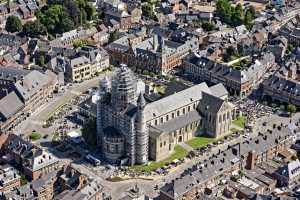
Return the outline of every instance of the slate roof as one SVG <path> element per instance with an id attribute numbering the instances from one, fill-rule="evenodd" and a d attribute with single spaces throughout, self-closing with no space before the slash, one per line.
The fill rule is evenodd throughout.
<path id="1" fill-rule="evenodd" d="M 300 94 L 300 85 L 298 82 L 298 81 L 286 79 L 277 75 L 273 75 L 275 76 L 272 76 L 268 79 L 263 82 L 263 85 L 270 87 L 274 90 L 281 91 L 283 91 L 289 93 L 294 96 L 299 96 Z"/>
<path id="2" fill-rule="evenodd" d="M 17 36 L 8 34 L 1 33 L 0 36 L 0 46 L 8 46 L 12 47 L 15 46 L 17 47 L 21 45 L 21 38 Z"/>
<path id="3" fill-rule="evenodd" d="M 208 112 L 213 113 L 218 113 L 218 112 L 221 108 L 225 102 L 226 101 L 222 99 L 214 96 L 210 94 L 203 92 L 202 94 L 202 98 L 201 102 L 200 107 L 205 107 L 199 110 L 208 110 Z"/>
<path id="4" fill-rule="evenodd" d="M 23 101 L 26 101 L 31 98 L 32 95 L 36 93 L 46 85 L 50 83 L 51 82 L 53 77 L 48 76 L 38 71 L 34 70 L 35 71 L 32 71 L 25 76 L 24 76 L 23 80 L 18 81 L 15 85 L 16 88 L 23 99 Z"/>
<path id="5" fill-rule="evenodd" d="M 14 91 L 11 92 L 0 100 L 0 112 L 3 116 L 6 120 L 15 114 L 24 107 L 24 104 Z"/>
<path id="6" fill-rule="evenodd" d="M 257 155 L 261 154 L 282 141 L 291 138 L 288 138 L 294 134 L 288 129 L 284 127 L 280 129 L 282 130 L 274 129 L 272 133 L 268 132 L 261 134 L 255 138 L 233 145 L 229 148 L 227 150 L 223 151 L 216 155 L 211 157 L 207 160 L 202 163 L 199 163 L 190 168 L 182 173 L 180 177 L 175 179 L 171 182 L 166 184 L 161 188 L 161 192 L 166 193 L 175 199 L 180 197 L 189 191 L 193 189 L 199 185 L 209 180 L 218 175 L 223 174 L 224 170 L 228 169 L 233 165 L 240 162 L 240 156 L 243 155 L 244 156 L 254 149 Z"/>
<path id="7" fill-rule="evenodd" d="M 300 162 L 297 158 L 297 160 L 291 162 L 287 164 L 280 169 L 279 170 L 279 174 L 280 174 L 287 177 L 287 178 L 291 180 L 295 179 L 295 178 L 300 176 Z"/>
<path id="8" fill-rule="evenodd" d="M 228 91 L 227 90 L 224 86 L 224 85 L 220 83 L 218 84 L 217 84 L 213 86 L 212 85 L 209 89 L 211 90 L 213 96 L 219 97 L 220 98 L 228 95 Z"/>
<path id="9" fill-rule="evenodd" d="M 29 141 L 27 141 L 20 137 L 14 134 L 10 134 L 12 135 L 9 135 L 7 147 L 9 149 L 15 153 L 21 156 L 21 157 L 30 162 L 23 162 L 26 163 L 23 167 L 27 168 L 33 171 L 35 171 L 47 166 L 55 163 L 59 161 L 58 160 L 55 156 L 41 148 L 37 146 L 36 146 Z"/>
<path id="10" fill-rule="evenodd" d="M 168 121 L 164 123 L 157 126 L 151 126 L 150 129 L 150 133 L 153 133 L 153 136 L 156 137 L 160 135 L 162 133 L 168 133 L 179 129 L 180 128 L 185 127 L 185 126 L 190 124 L 193 122 L 199 121 L 201 118 L 200 113 L 199 115 L 198 111 L 195 110 L 193 111 L 186 113 L 188 114 L 182 115 L 174 119 Z M 151 138 L 151 135 L 150 136 Z"/>
<path id="11" fill-rule="evenodd" d="M 202 97 L 202 92 L 205 92 L 210 94 L 211 92 L 209 88 L 206 83 L 202 83 L 191 87 L 187 89 L 174 94 L 161 99 L 148 104 L 147 104 L 144 109 L 146 122 L 152 119 L 157 117 L 175 110 L 176 109 L 180 107 L 182 107 L 191 103 L 194 102 L 200 101 Z"/>
<path id="12" fill-rule="evenodd" d="M 259 60 L 255 60 L 255 62 L 250 66 L 246 69 L 242 70 L 238 70 L 224 64 L 219 63 L 215 63 L 215 62 L 205 57 L 200 57 L 196 55 L 189 58 L 187 62 L 188 62 L 195 65 L 194 66 L 201 68 L 206 71 L 208 71 L 215 76 L 217 76 L 221 78 L 226 78 L 232 80 L 241 84 L 246 82 L 249 81 L 254 81 L 260 77 L 263 76 L 269 65 L 275 63 L 275 56 L 271 53 L 265 53 Z"/>
<path id="13" fill-rule="evenodd" d="M 75 57 L 77 58 L 70 59 L 70 67 L 73 68 L 79 66 L 77 65 L 85 64 L 89 63 L 89 61 L 87 57 L 85 56 L 81 56 L 79 57 Z"/>
<path id="14" fill-rule="evenodd" d="M 12 81 L 16 82 L 15 81 L 20 79 L 20 78 L 25 76 L 31 72 L 28 70 L 26 70 L 22 68 L 7 66 L 7 67 L 0 66 L 0 79 L 3 79 Z"/>

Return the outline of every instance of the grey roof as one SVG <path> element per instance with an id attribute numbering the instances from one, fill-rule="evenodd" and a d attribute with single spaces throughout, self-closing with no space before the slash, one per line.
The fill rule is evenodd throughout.
<path id="1" fill-rule="evenodd" d="M 14 134 L 11 134 L 8 139 L 8 143 L 7 148 L 14 152 L 14 153 L 19 155 L 23 158 L 27 160 L 26 164 L 23 165 L 24 168 L 27 168 L 33 171 L 35 171 L 47 166 L 58 162 L 58 160 L 55 156 L 41 148 L 37 146 L 36 146 L 29 141 L 27 141 L 20 137 Z"/>
<path id="2" fill-rule="evenodd" d="M 12 92 L 11 92 L 0 100 L 0 113 L 7 119 L 11 117 L 11 116 L 15 114 L 24 107 L 24 104 L 16 94 L 13 90 Z"/>
<path id="3" fill-rule="evenodd" d="M 73 68 L 83 64 L 87 64 L 89 63 L 89 59 L 85 56 L 82 56 L 78 57 L 70 59 L 70 67 Z"/>
<path id="4" fill-rule="evenodd" d="M 280 169 L 279 168 L 279 173 L 282 175 L 287 177 L 287 178 L 292 180 L 295 179 L 295 178 L 300 176 L 300 162 L 297 158 L 297 160 L 291 162 L 287 164 Z"/>
<path id="5" fill-rule="evenodd" d="M 9 47 L 15 46 L 17 47 L 21 45 L 21 38 L 17 36 L 8 34 L 1 33 L 0 36 L 0 46 L 11 46 Z"/>
<path id="6" fill-rule="evenodd" d="M 275 63 L 275 56 L 271 53 L 268 52 L 263 55 L 259 60 L 255 60 L 252 65 L 248 67 L 249 68 L 243 70 L 239 70 L 235 69 L 230 66 L 223 64 L 214 62 L 214 61 L 209 59 L 205 57 L 200 57 L 196 55 L 189 58 L 187 62 L 188 62 L 192 64 L 196 67 L 203 69 L 204 71 L 208 71 L 212 76 L 216 76 L 220 79 L 222 79 L 226 78 L 234 81 L 239 83 L 240 84 L 250 81 L 256 81 L 261 77 L 262 77 L 267 70 L 269 66 Z"/>
<path id="7" fill-rule="evenodd" d="M 281 128 L 281 130 L 275 129 L 271 132 L 267 132 L 247 141 L 232 146 L 226 150 L 221 152 L 218 154 L 209 158 L 208 160 L 203 163 L 199 163 L 195 165 L 181 174 L 180 178 L 177 178 L 170 183 L 164 184 L 166 185 L 161 188 L 161 192 L 166 193 L 171 196 L 176 198 L 180 197 L 189 191 L 193 189 L 199 185 L 221 174 L 223 174 L 224 170 L 227 170 L 233 165 L 240 162 L 240 156 L 244 156 L 254 149 L 257 155 L 259 155 L 265 152 L 279 143 L 290 138 L 293 134 L 289 129 L 285 128 Z"/>
<path id="8" fill-rule="evenodd" d="M 73 200 L 88 200 L 96 193 L 101 192 L 102 188 L 103 188 L 98 179 L 91 179 L 86 182 L 88 182 L 82 189 L 78 190 L 65 190 L 62 194 L 57 196 L 55 199 L 56 200 L 68 200 L 72 199 Z"/>
<path id="9" fill-rule="evenodd" d="M 220 83 L 215 85 L 211 87 L 210 88 L 210 89 L 212 93 L 212 95 L 217 96 L 215 97 L 220 97 L 220 98 L 228 95 L 228 91 L 226 89 L 223 84 Z"/>
<path id="10" fill-rule="evenodd" d="M 186 113 L 188 114 L 182 115 L 174 119 L 168 121 L 160 125 L 156 126 L 151 126 L 150 129 L 150 133 L 156 136 L 160 135 L 162 133 L 168 133 L 179 129 L 180 128 L 185 127 L 185 126 L 190 124 L 193 122 L 200 120 L 201 118 L 200 113 L 199 115 L 198 111 L 195 110 L 193 111 Z"/>
<path id="11" fill-rule="evenodd" d="M 194 102 L 200 101 L 202 97 L 202 92 L 205 92 L 210 94 L 211 92 L 209 88 L 206 83 L 202 83 L 191 87 L 187 89 L 161 99 L 157 101 L 155 101 L 146 105 L 144 110 L 145 114 L 145 118 L 147 122 L 148 121 L 152 119 L 175 110 L 178 108 L 185 106 Z"/>
<path id="12" fill-rule="evenodd" d="M 263 82 L 263 85 L 266 86 L 271 87 L 273 90 L 282 91 L 289 93 L 294 96 L 299 96 L 300 94 L 300 85 L 298 82 L 298 81 L 286 79 L 277 75 L 273 75 L 275 76 L 272 76 L 268 79 Z"/>
<path id="13" fill-rule="evenodd" d="M 203 92 L 202 96 L 202 100 L 200 105 L 198 106 L 203 107 L 199 109 L 202 110 L 207 110 L 211 113 L 212 113 L 216 114 L 221 108 L 225 102 L 226 101 L 222 99 L 214 96 L 210 94 Z"/>
<path id="14" fill-rule="evenodd" d="M 1 66 L 0 69 L 0 79 L 11 80 L 11 81 L 15 81 L 20 79 L 29 73 L 31 72 L 28 70 L 23 69 L 23 68 L 8 66 L 5 67 Z"/>
<path id="15" fill-rule="evenodd" d="M 32 71 L 25 76 L 24 76 L 23 80 L 18 81 L 15 85 L 16 88 L 22 97 L 24 101 L 26 101 L 31 98 L 30 97 L 41 89 L 42 89 L 53 80 L 52 77 L 35 70 L 33 71 Z"/>

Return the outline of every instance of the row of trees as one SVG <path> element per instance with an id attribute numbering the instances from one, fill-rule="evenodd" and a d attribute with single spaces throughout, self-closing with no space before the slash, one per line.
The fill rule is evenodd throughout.
<path id="1" fill-rule="evenodd" d="M 35 37 L 41 35 L 46 35 L 47 33 L 54 34 L 66 32 L 85 24 L 89 21 L 93 20 L 95 16 L 96 11 L 94 7 L 86 0 L 66 0 L 62 1 L 58 0 L 48 0 L 48 6 L 44 7 L 36 13 L 37 20 L 32 22 L 28 22 L 22 26 L 21 20 L 16 16 L 10 16 L 7 20 L 5 29 L 9 32 L 19 32 L 23 30 L 24 34 L 31 37 Z"/>
<path id="2" fill-rule="evenodd" d="M 95 9 L 92 5 L 88 3 L 88 0 L 66 0 L 62 1 L 58 0 L 48 0 L 48 6 L 43 8 L 39 11 L 38 11 L 36 15 L 38 20 L 44 25 L 49 33 L 53 34 L 66 32 L 71 30 L 81 25 L 84 25 L 88 21 L 92 20 L 96 13 Z"/>
<path id="3" fill-rule="evenodd" d="M 241 4 L 239 4 L 235 7 L 231 5 L 231 3 L 227 0 L 218 0 L 217 5 L 217 13 L 220 18 L 221 21 L 231 26 L 235 27 L 244 24 L 250 29 L 252 27 L 254 18 L 255 18 L 255 11 L 253 7 L 251 6 L 247 8 L 244 10 Z"/>
<path id="4" fill-rule="evenodd" d="M 46 28 L 39 20 L 27 22 L 23 27 L 20 18 L 16 16 L 9 16 L 7 19 L 5 27 L 5 30 L 11 33 L 13 33 L 23 31 L 24 34 L 31 37 L 36 37 L 40 35 L 45 35 L 47 34 L 47 30 Z"/>

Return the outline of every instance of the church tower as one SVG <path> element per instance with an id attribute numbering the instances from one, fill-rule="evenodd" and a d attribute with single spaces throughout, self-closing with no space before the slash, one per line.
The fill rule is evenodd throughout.
<path id="1" fill-rule="evenodd" d="M 136 129 L 136 163 L 139 164 L 143 164 L 148 162 L 148 154 L 149 138 L 149 134 L 144 115 L 144 110 L 146 103 L 146 102 L 142 93 L 140 93 L 137 103 L 137 110 L 135 127 Z"/>
<path id="2" fill-rule="evenodd" d="M 136 91 L 137 87 L 136 83 L 136 79 L 133 73 L 126 65 L 122 64 L 120 68 L 118 70 L 112 81 L 112 86 L 111 101 L 112 105 L 114 105 L 115 110 L 119 112 L 125 110 L 130 103 L 134 104 L 134 101 L 135 103 L 137 98 L 136 95 Z"/>
<path id="3" fill-rule="evenodd" d="M 103 102 L 106 97 L 104 96 L 108 94 L 110 89 L 110 85 L 109 81 L 107 77 L 103 78 L 105 79 L 100 80 L 99 84 L 98 95 L 99 97 L 97 103 L 96 123 L 97 133 L 97 143 L 102 149 L 102 140 L 104 136 L 103 129 L 103 115 L 102 117 L 103 109 Z"/>

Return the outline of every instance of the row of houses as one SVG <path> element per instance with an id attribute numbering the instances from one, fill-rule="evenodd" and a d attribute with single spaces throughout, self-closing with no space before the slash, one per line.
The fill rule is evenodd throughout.
<path id="1" fill-rule="evenodd" d="M 20 122 L 33 112 L 41 105 L 46 102 L 51 95 L 57 83 L 57 76 L 52 72 L 48 70 L 46 72 L 42 72 L 35 70 L 32 71 L 21 68 L 12 66 L 8 67 L 0 67 L 0 86 L 1 90 L 0 109 L 0 132 L 4 132 L 9 130 Z"/>
<path id="2" fill-rule="evenodd" d="M 78 168 L 69 164 L 64 164 L 56 157 L 51 153 L 14 134 L 2 134 L 1 137 L 2 148 L 1 146 L 2 158 L 2 162 L 7 163 L 0 166 L 0 199 L 22 200 L 35 199 L 51 200 L 55 199 L 70 200 L 68 199 L 81 200 L 98 200 L 103 199 L 102 186 L 98 179 L 89 177 Z M 24 175 L 29 182 L 24 184 L 24 181 L 21 185 L 21 178 L 20 173 Z"/>
<path id="3" fill-rule="evenodd" d="M 4 22 L 7 17 L 11 15 L 14 15 L 19 16 L 24 20 L 31 18 L 33 18 L 36 11 L 46 5 L 46 1 L 44 0 L 18 0 L 16 1 L 9 1 L 5 4 L 1 4 L 0 7 L 0 21 L 3 22 Z"/>
<path id="4" fill-rule="evenodd" d="M 233 94 L 242 95 L 242 96 L 250 93 L 254 87 L 256 87 L 263 77 L 268 70 L 275 65 L 275 57 L 272 53 L 266 52 L 261 57 L 254 59 L 250 65 L 244 69 L 238 69 L 231 66 L 213 61 L 206 57 L 202 57 L 196 54 L 194 54 L 187 58 L 184 62 L 184 69 L 186 74 L 190 76 L 193 80 L 204 81 L 215 84 L 217 83 L 221 83 Z"/>
<path id="5" fill-rule="evenodd" d="M 212 188 L 218 184 L 221 180 L 231 176 L 232 174 L 244 169 L 247 170 L 253 170 L 256 166 L 273 158 L 283 151 L 290 147 L 291 144 L 294 140 L 294 133 L 287 128 L 281 127 L 277 129 L 270 130 L 263 134 L 260 133 L 257 137 L 249 139 L 235 145 L 229 146 L 227 150 L 221 151 L 202 163 L 197 164 L 183 172 L 179 177 L 164 185 L 160 191 L 160 199 L 165 200 L 178 199 L 193 199 L 199 196 L 208 188 Z M 299 177 L 299 172 L 297 176 Z"/>
<path id="6" fill-rule="evenodd" d="M 153 72 L 165 74 L 182 64 L 183 58 L 192 52 L 197 51 L 199 47 L 199 43 L 198 39 L 194 37 L 188 38 L 185 42 L 181 43 L 172 41 L 167 39 L 162 36 L 157 34 L 153 34 L 153 36 L 148 37 L 144 34 L 140 33 L 138 37 L 132 39 L 128 36 L 123 37 L 107 46 L 106 49 L 108 51 L 112 63 L 124 63 L 132 67 L 136 70 L 142 71 L 143 70 L 153 71 Z"/>

